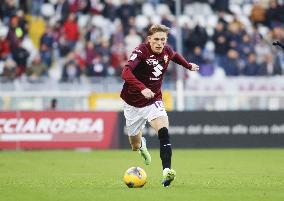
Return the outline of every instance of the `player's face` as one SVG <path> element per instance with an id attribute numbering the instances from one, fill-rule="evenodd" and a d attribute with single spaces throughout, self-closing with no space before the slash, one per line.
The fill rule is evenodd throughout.
<path id="1" fill-rule="evenodd" d="M 167 33 L 163 32 L 155 32 L 157 33 L 152 34 L 154 35 L 148 36 L 148 40 L 151 48 L 154 53 L 158 54 L 162 52 L 165 45 L 167 41 Z"/>

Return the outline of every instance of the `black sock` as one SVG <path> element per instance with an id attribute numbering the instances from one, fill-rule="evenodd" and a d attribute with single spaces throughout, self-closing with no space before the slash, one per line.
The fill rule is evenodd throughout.
<path id="1" fill-rule="evenodd" d="M 162 163 L 163 169 L 167 168 L 171 168 L 171 162 L 172 150 L 168 133 L 168 130 L 165 126 L 158 131 L 158 135 L 160 142 L 160 157 L 162 161 Z"/>

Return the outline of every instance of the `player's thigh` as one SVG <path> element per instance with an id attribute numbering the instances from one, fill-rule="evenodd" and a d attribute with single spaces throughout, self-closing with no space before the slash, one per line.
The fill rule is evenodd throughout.
<path id="1" fill-rule="evenodd" d="M 124 105 L 124 114 L 126 121 L 126 127 L 128 135 L 129 136 L 135 136 L 140 132 L 141 132 L 143 128 L 144 128 L 147 121 L 140 113 L 140 109 L 129 105 L 126 102 Z"/>
<path id="2" fill-rule="evenodd" d="M 156 132 L 157 134 L 159 130 L 164 127 L 168 128 L 169 127 L 169 123 L 168 116 L 162 116 L 158 117 L 154 119 L 149 122 L 151 126 Z"/>

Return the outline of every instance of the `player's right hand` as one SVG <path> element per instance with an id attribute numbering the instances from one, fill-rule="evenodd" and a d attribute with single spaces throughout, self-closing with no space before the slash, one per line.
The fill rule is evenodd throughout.
<path id="1" fill-rule="evenodd" d="M 156 94 L 152 92 L 149 88 L 146 88 L 141 91 L 141 92 L 143 96 L 147 99 L 150 99 L 154 97 L 155 95 Z"/>

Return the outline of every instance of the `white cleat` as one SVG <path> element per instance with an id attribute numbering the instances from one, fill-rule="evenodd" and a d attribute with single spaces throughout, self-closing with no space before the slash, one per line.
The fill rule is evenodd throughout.
<path id="1" fill-rule="evenodd" d="M 139 152 L 143 159 L 145 164 L 148 165 L 151 163 L 151 156 L 147 149 L 146 144 L 146 140 L 143 136 L 141 139 L 141 149 L 140 147 Z"/>
<path id="2" fill-rule="evenodd" d="M 170 186 L 171 182 L 175 179 L 176 175 L 176 171 L 172 169 L 166 168 L 163 171 L 163 177 L 162 184 L 165 188 L 166 187 Z"/>

